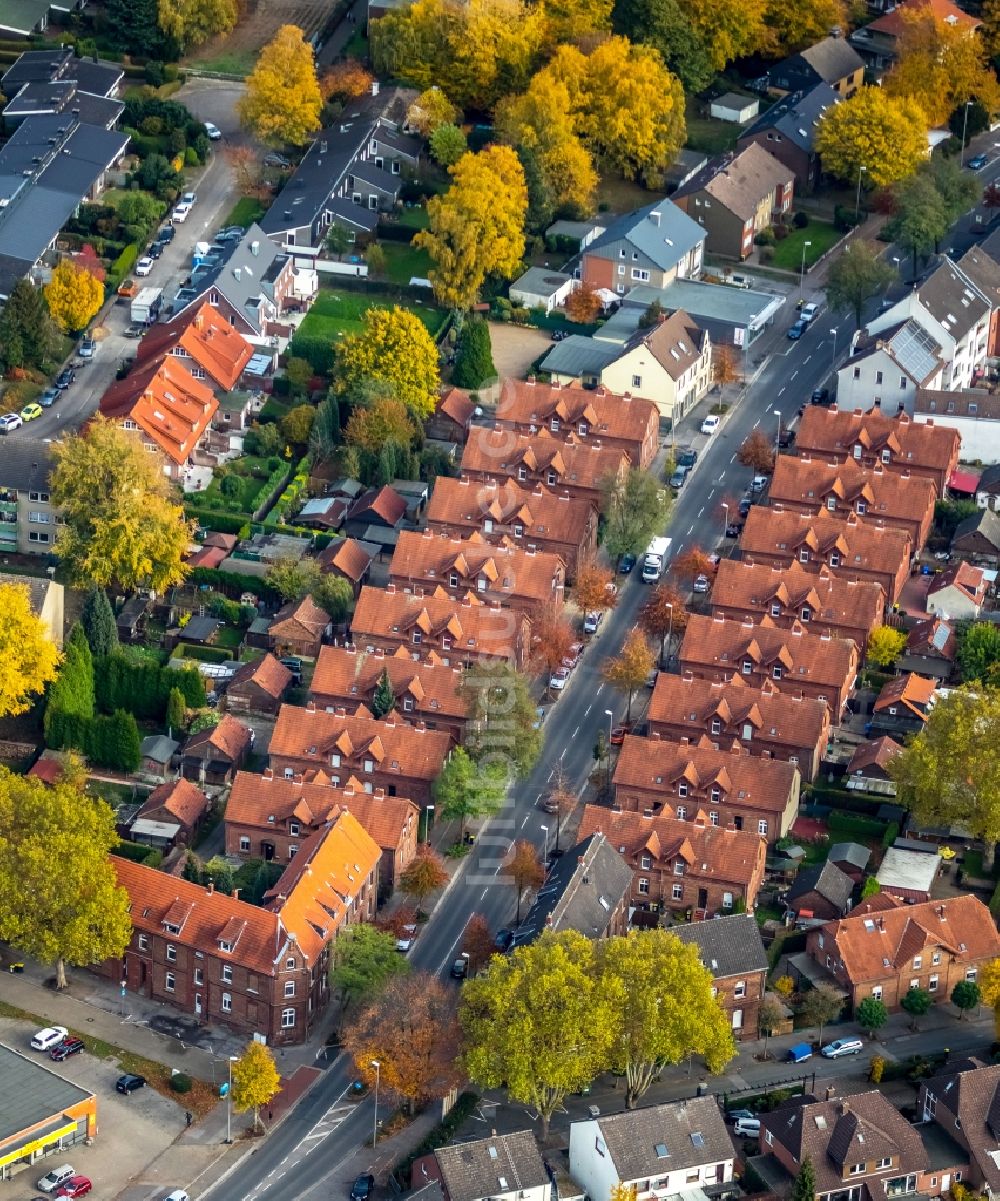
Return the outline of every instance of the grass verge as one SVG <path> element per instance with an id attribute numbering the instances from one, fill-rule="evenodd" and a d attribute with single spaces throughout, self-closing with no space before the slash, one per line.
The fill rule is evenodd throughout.
<path id="1" fill-rule="evenodd" d="M 267 210 L 267 206 L 255 197 L 244 196 L 238 200 L 223 223 L 224 226 L 237 225 L 247 227 L 261 218 Z"/>
<path id="2" fill-rule="evenodd" d="M 784 239 L 775 244 L 770 265 L 775 268 L 788 271 L 799 271 L 802 263 L 803 248 L 805 248 L 805 264 L 807 268 L 813 265 L 818 259 L 835 245 L 844 235 L 831 224 L 816 220 L 811 220 L 809 225 L 803 229 L 795 229 Z"/>
<path id="3" fill-rule="evenodd" d="M 386 260 L 386 276 L 391 282 L 401 285 L 407 285 L 412 277 L 426 279 L 431 268 L 431 258 L 426 250 L 403 244 L 382 242 L 381 244 Z"/>

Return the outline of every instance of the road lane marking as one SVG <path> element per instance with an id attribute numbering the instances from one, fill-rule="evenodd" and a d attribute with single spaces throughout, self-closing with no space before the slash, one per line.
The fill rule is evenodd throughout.
<path id="1" fill-rule="evenodd" d="M 578 737 L 579 730 L 579 726 L 574 729 L 572 736 L 574 738 Z"/>
<path id="2" fill-rule="evenodd" d="M 811 353 L 807 355 L 803 361 L 803 365 L 807 364 L 810 362 L 811 358 Z"/>
<path id="3" fill-rule="evenodd" d="M 593 705 L 592 703 L 586 708 L 584 716 L 588 716 L 591 711 Z"/>
<path id="4" fill-rule="evenodd" d="M 703 507 L 699 510 L 697 517 L 698 516 L 699 519 L 703 514 L 705 510 L 705 506 L 701 506 Z"/>
<path id="5" fill-rule="evenodd" d="M 692 522 L 692 524 L 687 531 L 687 536 L 689 536 L 692 534 L 694 526 Z"/>
<path id="6" fill-rule="evenodd" d="M 529 819 L 530 815 L 526 815 L 523 820 L 521 824 L 521 825 L 522 830 L 527 823 Z"/>
<path id="7" fill-rule="evenodd" d="M 778 394 L 779 398 L 785 391 L 786 390 L 784 386 L 779 390 Z"/>
<path id="8" fill-rule="evenodd" d="M 730 462 L 731 463 L 735 462 L 736 456 L 735 452 L 731 457 Z"/>
<path id="9" fill-rule="evenodd" d="M 796 369 L 796 371 L 791 375 L 790 380 L 794 380 L 796 377 L 798 373 L 798 369 Z"/>

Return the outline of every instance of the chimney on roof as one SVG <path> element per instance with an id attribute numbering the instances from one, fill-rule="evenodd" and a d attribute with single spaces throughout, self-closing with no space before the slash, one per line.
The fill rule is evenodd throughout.
<path id="1" fill-rule="evenodd" d="M 295 773 L 292 778 L 293 785 L 301 787 L 303 782 L 303 777 L 302 773 Z"/>
<path id="2" fill-rule="evenodd" d="M 649 219 L 654 226 L 659 227 L 661 222 L 661 212 L 654 210 L 649 213 Z"/>
<path id="3" fill-rule="evenodd" d="M 214 882 L 210 881 L 206 884 L 206 891 L 209 896 L 213 895 L 214 891 Z"/>
<path id="4" fill-rule="evenodd" d="M 262 778 L 269 781 L 273 779 L 274 773 L 272 768 L 268 767 L 269 768 L 265 768 L 262 774 Z"/>
<path id="5" fill-rule="evenodd" d="M 315 701 L 310 699 L 307 702 L 305 707 L 307 712 L 314 713 L 316 709 Z"/>
<path id="6" fill-rule="evenodd" d="M 239 896 L 240 888 L 234 888 L 231 895 L 234 900 L 239 900 Z"/>

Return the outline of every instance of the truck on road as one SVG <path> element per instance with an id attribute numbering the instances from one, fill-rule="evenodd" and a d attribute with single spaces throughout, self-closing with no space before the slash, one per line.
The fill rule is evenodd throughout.
<path id="1" fill-rule="evenodd" d="M 150 325 L 157 321 L 161 304 L 162 294 L 162 289 L 154 287 L 142 287 L 131 300 L 130 315 L 132 323 Z"/>
<path id="2" fill-rule="evenodd" d="M 657 537 L 652 540 L 648 547 L 643 559 L 641 576 L 643 583 L 654 584 L 658 582 L 662 576 L 666 566 L 667 557 L 671 543 L 671 539 L 666 537 Z"/>

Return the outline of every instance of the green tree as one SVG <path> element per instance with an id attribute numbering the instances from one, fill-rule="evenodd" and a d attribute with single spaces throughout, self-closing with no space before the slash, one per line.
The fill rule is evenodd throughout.
<path id="1" fill-rule="evenodd" d="M 265 574 L 265 583 L 272 589 L 277 592 L 284 601 L 299 600 L 306 596 L 318 583 L 320 570 L 315 560 L 287 556 L 275 560 L 270 566 Z"/>
<path id="2" fill-rule="evenodd" d="M 864 900 L 879 894 L 881 890 L 881 886 L 878 880 L 875 876 L 868 876 L 865 880 L 861 894 L 861 899 Z"/>
<path id="3" fill-rule="evenodd" d="M 384 667 L 372 697 L 371 710 L 376 719 L 384 717 L 392 711 L 396 703 L 396 697 L 389 676 L 387 667 Z"/>
<path id="4" fill-rule="evenodd" d="M 785 1015 L 784 1007 L 773 997 L 765 995 L 761 1001 L 758 1010 L 758 1030 L 764 1041 L 763 1058 L 767 1059 L 767 1046 L 769 1038 L 784 1019 Z"/>
<path id="5" fill-rule="evenodd" d="M 901 1007 L 911 1016 L 911 1029 L 916 1031 L 918 1027 L 918 1019 L 928 1012 L 933 1002 L 930 992 L 918 987 L 910 987 L 900 1001 Z"/>
<path id="6" fill-rule="evenodd" d="M 637 469 L 630 469 L 623 478 L 611 476 L 602 481 L 602 510 L 605 520 L 605 549 L 616 565 L 625 553 L 637 555 L 644 551 L 650 540 L 665 524 L 669 509 L 668 496 L 651 473 Z"/>
<path id="7" fill-rule="evenodd" d="M 816 1189 L 815 1171 L 811 1158 L 807 1155 L 802 1161 L 801 1166 L 793 1184 L 790 1196 L 790 1201 L 815 1201 Z"/>
<path id="8" fill-rule="evenodd" d="M 917 173 L 904 180 L 893 192 L 896 214 L 886 226 L 887 234 L 911 252 L 914 273 L 916 272 L 919 256 L 930 254 L 938 245 L 947 232 L 950 224 L 948 204 L 927 174 Z"/>
<path id="9" fill-rule="evenodd" d="M 917 821 L 933 825 L 963 825 L 970 837 L 983 839 L 985 872 L 992 873 L 996 843 L 1000 835 L 1000 759 L 995 749 L 1000 743 L 1000 692 L 992 688 L 976 686 L 952 690 L 948 696 L 939 698 L 921 731 L 891 763 L 889 769 L 902 802 L 909 807 Z"/>
<path id="10" fill-rule="evenodd" d="M 286 377 L 293 396 L 304 396 L 308 392 L 313 373 L 310 363 L 304 358 L 293 356 L 287 360 L 285 370 Z M 310 418 L 310 429 L 312 422 Z"/>
<path id="11" fill-rule="evenodd" d="M 902 653 L 906 645 L 907 637 L 906 632 L 884 625 L 874 629 L 870 635 L 866 653 L 868 661 L 884 668 L 894 663 Z"/>
<path id="12" fill-rule="evenodd" d="M 445 123 L 438 126 L 430 136 L 429 143 L 432 156 L 439 165 L 447 168 L 453 166 L 466 153 L 468 148 L 466 136 L 458 126 L 450 123 Z"/>
<path id="13" fill-rule="evenodd" d="M 471 316 L 464 321 L 458 337 L 456 349 L 456 359 L 451 379 L 455 386 L 463 389 L 476 390 L 496 379 L 497 374 L 493 359 L 489 327 L 486 321 L 478 316 Z"/>
<path id="14" fill-rule="evenodd" d="M 325 611 L 335 623 L 344 622 L 351 611 L 354 600 L 354 592 L 348 580 L 333 573 L 321 573 L 310 588 L 310 594 L 317 605 Z"/>
<path id="15" fill-rule="evenodd" d="M 705 90 L 716 74 L 710 53 L 700 33 L 696 31 L 687 11 L 678 0 L 617 0 L 613 14 L 614 32 L 655 48 L 660 54 L 669 70 L 680 80 L 686 92 L 696 94 Z"/>
<path id="16" fill-rule="evenodd" d="M 583 1089 L 610 1064 L 618 1020 L 616 1009 L 622 990 L 609 988 L 596 971 L 597 944 L 573 930 L 556 934 L 545 934 L 532 944 L 517 948 L 510 956 L 495 956 L 479 975 L 465 983 L 460 998 L 459 1021 L 466 1041 L 462 1064 L 473 1082 L 484 1089 L 506 1086 L 510 1100 L 533 1106 L 541 1119 L 543 1139 L 547 1134 L 550 1119 L 568 1094 Z"/>
<path id="17" fill-rule="evenodd" d="M 56 678 L 60 655 L 49 634 L 46 623 L 34 613 L 27 586 L 20 583 L 0 583 L 0 612 L 3 616 L 0 622 L 0 717 L 14 716 L 29 711 L 36 697 Z"/>
<path id="18" fill-rule="evenodd" d="M 183 695 L 178 688 L 174 687 L 170 691 L 168 697 L 166 720 L 168 726 L 173 733 L 183 731 L 186 717 L 186 707 Z"/>
<path id="19" fill-rule="evenodd" d="M 873 996 L 869 996 L 863 999 L 858 1005 L 855 1016 L 859 1024 L 868 1034 L 869 1038 L 873 1039 L 877 1031 L 885 1025 L 888 1019 L 888 1012 L 883 1001 Z"/>
<path id="20" fill-rule="evenodd" d="M 243 1054 L 232 1066 L 232 1104 L 238 1114 L 252 1109 L 254 1116 L 254 1130 L 258 1130 L 260 1107 L 269 1105 L 281 1089 L 281 1079 L 271 1049 L 261 1042 L 253 1041 L 248 1044 Z"/>
<path id="21" fill-rule="evenodd" d="M 0 767 L 0 937 L 43 963 L 55 965 L 57 989 L 66 988 L 66 965 L 89 966 L 122 956 L 131 936 L 128 894 L 118 886 L 110 853 L 118 842 L 114 813 L 103 800 L 87 797 L 65 777 L 49 787 L 33 777 L 17 776 Z"/>
<path id="22" fill-rule="evenodd" d="M 859 239 L 848 244 L 844 251 L 833 258 L 827 273 L 826 297 L 831 308 L 835 310 L 847 310 L 853 313 L 857 328 L 861 328 L 864 308 L 868 301 L 881 294 L 898 278 L 895 269 L 884 261 L 875 245 Z"/>
<path id="23" fill-rule="evenodd" d="M 334 392 L 341 396 L 351 395 L 365 380 L 384 384 L 395 398 L 404 403 L 414 417 L 422 419 L 432 415 L 436 404 L 440 378 L 437 347 L 418 315 L 394 305 L 393 309 L 371 308 L 364 314 L 362 331 L 347 335 L 338 342 L 334 372 Z"/>
<path id="24" fill-rule="evenodd" d="M 481 771 L 463 747 L 456 747 L 434 785 L 434 794 L 439 817 L 460 822 L 460 840 L 464 840 L 467 821 L 492 815 L 502 807 L 506 791 L 506 777 L 486 765 Z"/>
<path id="25" fill-rule="evenodd" d="M 0 314 L 0 360 L 6 370 L 21 367 L 40 367 L 52 351 L 56 334 L 41 288 L 34 285 L 26 277 L 17 280 Z"/>
<path id="26" fill-rule="evenodd" d="M 330 394 L 317 406 L 316 417 L 310 434 L 309 451 L 315 466 L 326 462 L 333 457 L 341 441 L 340 406 L 336 396 Z"/>
<path id="27" fill-rule="evenodd" d="M 114 615 L 107 593 L 102 589 L 94 587 L 88 593 L 81 615 L 81 622 L 91 650 L 95 657 L 110 655 L 119 648 L 119 643 Z"/>
<path id="28" fill-rule="evenodd" d="M 303 403 L 294 407 L 280 419 L 279 426 L 282 434 L 286 441 L 294 446 L 304 447 L 308 444 L 316 411 L 313 406 L 307 403 Z"/>
<path id="29" fill-rule="evenodd" d="M 350 232 L 343 226 L 335 223 L 330 226 L 325 243 L 327 251 L 339 258 L 348 251 L 352 244 L 352 238 Z"/>
<path id="30" fill-rule="evenodd" d="M 129 240 L 144 244 L 158 221 L 162 212 L 162 203 L 147 193 L 137 191 L 127 193 L 116 205 L 116 214 Z"/>
<path id="31" fill-rule="evenodd" d="M 802 998 L 800 1012 L 806 1023 L 819 1026 L 819 1041 L 822 1042 L 824 1027 L 839 1016 L 843 1008 L 845 998 L 840 992 L 828 985 L 820 984 L 808 990 Z"/>
<path id="32" fill-rule="evenodd" d="M 540 730 L 536 728 L 537 714 L 528 679 L 509 665 L 499 662 L 493 663 L 478 663 L 463 672 L 458 690 L 468 704 L 469 720 L 464 744 L 472 758 L 482 767 L 523 778 L 529 774 L 541 752 L 542 739 Z"/>
<path id="33" fill-rule="evenodd" d="M 977 622 L 971 624 L 960 633 L 957 657 L 962 673 L 963 682 L 976 680 L 986 682 L 994 680 L 996 675 L 996 666 L 1000 659 L 1000 629 L 993 622 Z"/>
<path id="34" fill-rule="evenodd" d="M 713 992 L 713 974 L 700 962 L 698 948 L 664 929 L 632 930 L 627 936 L 609 939 L 598 944 L 599 990 L 617 999 L 613 1017 L 614 1034 L 610 1062 L 613 1070 L 625 1075 L 625 1107 L 633 1108 L 667 1064 L 676 1064 L 693 1054 L 703 1057 L 710 1072 L 719 1073 L 736 1053 L 730 1022 Z"/>
<path id="35" fill-rule="evenodd" d="M 955 985 L 951 994 L 951 1000 L 960 1013 L 960 1020 L 964 1020 L 966 1013 L 977 1007 L 981 1000 L 981 994 L 979 986 L 974 980 L 960 980 Z"/>
<path id="36" fill-rule="evenodd" d="M 163 470 L 162 457 L 148 453 L 135 434 L 100 416 L 92 417 L 82 434 L 72 434 L 53 444 L 55 465 L 50 478 L 51 503 L 61 511 L 64 522 L 56 550 L 73 580 L 102 587 L 115 583 L 129 591 L 145 587 L 161 591 L 183 580 L 188 572 L 184 559 L 193 532 Z"/>
<path id="37" fill-rule="evenodd" d="M 394 936 L 365 923 L 351 925 L 338 937 L 333 948 L 333 964 L 330 971 L 330 984 L 339 992 L 343 1011 L 355 1003 L 364 1002 L 382 991 L 391 979 L 410 970 L 408 960 L 396 951 L 396 940 Z"/>

